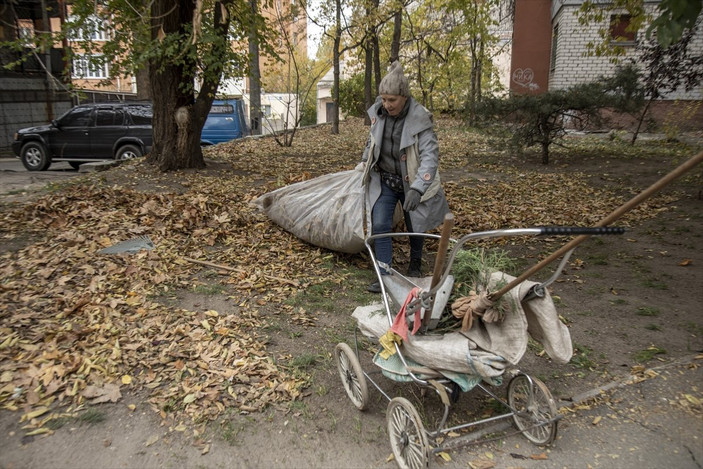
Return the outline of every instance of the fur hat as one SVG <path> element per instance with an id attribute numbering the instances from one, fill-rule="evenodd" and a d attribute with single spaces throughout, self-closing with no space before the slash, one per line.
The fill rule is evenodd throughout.
<path id="1" fill-rule="evenodd" d="M 395 61 L 389 66 L 389 70 L 385 77 L 381 81 L 379 87 L 379 94 L 398 95 L 406 97 L 410 97 L 409 83 L 406 77 L 404 76 L 402 66 L 399 61 Z"/>

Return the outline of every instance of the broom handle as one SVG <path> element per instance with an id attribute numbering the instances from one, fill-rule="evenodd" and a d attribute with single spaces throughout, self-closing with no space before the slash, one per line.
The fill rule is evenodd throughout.
<path id="1" fill-rule="evenodd" d="M 644 201 L 682 175 L 689 171 L 703 160 L 703 151 L 696 155 L 666 175 L 632 199 L 614 211 L 594 226 L 605 226 L 612 223 Z M 496 300 L 513 288 L 558 258 L 590 237 L 586 235 L 581 235 L 576 237 L 546 258 L 523 273 L 498 291 L 488 296 L 492 300 Z"/>

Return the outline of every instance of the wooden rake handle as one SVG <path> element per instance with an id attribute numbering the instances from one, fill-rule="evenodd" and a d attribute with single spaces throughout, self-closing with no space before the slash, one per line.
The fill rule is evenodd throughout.
<path id="1" fill-rule="evenodd" d="M 442 277 L 442 273 L 446 258 L 451 234 L 454 224 L 454 215 L 450 212 L 445 215 L 437 254 L 435 261 L 434 269 L 430 288 L 431 290 L 435 288 Z M 427 328 L 431 317 L 431 307 L 425 313 L 423 319 L 423 326 Z"/>
<path id="2" fill-rule="evenodd" d="M 653 195 L 703 161 L 703 152 L 700 152 L 663 177 L 629 201 L 625 203 L 595 225 L 596 227 L 606 226 L 612 223 Z M 513 288 L 549 264 L 590 237 L 587 235 L 580 235 L 573 239 L 562 247 L 540 262 L 524 272 L 518 277 L 506 285 L 498 291 L 488 296 L 492 300 L 496 300 Z"/>

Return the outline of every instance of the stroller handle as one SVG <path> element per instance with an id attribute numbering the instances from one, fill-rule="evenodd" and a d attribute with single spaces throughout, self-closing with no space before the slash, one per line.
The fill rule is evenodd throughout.
<path id="1" fill-rule="evenodd" d="M 621 227 L 573 227 L 551 226 L 547 226 L 543 227 L 540 227 L 540 235 L 609 235 L 622 234 L 625 232 L 625 228 Z"/>

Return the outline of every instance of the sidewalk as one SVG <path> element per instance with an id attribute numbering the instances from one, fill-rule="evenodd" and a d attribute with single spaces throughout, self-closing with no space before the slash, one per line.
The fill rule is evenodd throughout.
<path id="1" fill-rule="evenodd" d="M 607 391 L 593 390 L 557 404 L 566 415 L 560 420 L 557 440 L 552 448 L 536 446 L 510 428 L 511 435 L 494 442 L 467 446 L 449 452 L 450 462 L 431 455 L 429 467 L 434 469 L 465 468 L 478 469 L 557 468 L 580 469 L 701 469 L 703 463 L 703 354 L 644 371 L 639 377 L 610 384 Z M 339 439 L 349 437 L 345 432 L 317 432 L 308 421 L 288 415 L 285 423 L 264 421 L 247 427 L 236 446 L 214 440 L 208 454 L 204 456 L 186 435 L 161 426 L 155 415 L 140 404 L 139 411 L 129 412 L 125 403 L 105 404 L 106 422 L 93 425 L 78 425 L 60 429 L 52 436 L 24 437 L 16 414 L 2 413 L 0 420 L 0 469 L 38 468 L 93 468 L 97 464 L 106 468 L 212 468 L 231 467 L 254 468 L 272 467 L 301 468 L 363 468 L 394 469 L 397 463 L 389 458 L 390 451 L 383 413 L 364 414 L 357 424 L 373 431 L 364 438 L 346 444 Z M 260 445 L 267 445 L 267 450 L 262 453 Z"/>
<path id="2" fill-rule="evenodd" d="M 532 445 L 520 435 L 511 436 L 500 450 L 493 453 L 493 460 L 485 456 L 469 462 L 469 467 L 522 468 L 555 468 L 682 469 L 703 467 L 703 355 L 698 354 L 672 363 L 642 371 L 640 375 L 574 396 L 571 402 L 561 402 L 557 405 L 566 411 L 565 416 L 560 422 L 558 435 L 554 447 L 545 449 Z"/>

